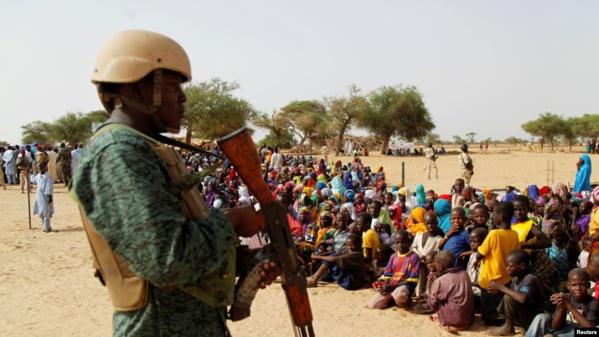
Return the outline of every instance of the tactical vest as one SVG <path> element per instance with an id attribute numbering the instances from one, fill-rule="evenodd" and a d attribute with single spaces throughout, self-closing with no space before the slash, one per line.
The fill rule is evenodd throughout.
<path id="1" fill-rule="evenodd" d="M 81 206 L 78 205 L 85 230 L 92 252 L 96 274 L 106 286 L 116 311 L 135 311 L 143 308 L 148 304 L 149 282 L 134 274 L 124 261 L 120 259 L 97 232 Z M 105 132 L 117 129 L 125 129 L 144 137 L 157 154 L 164 160 L 171 177 L 171 193 L 177 197 L 187 219 L 193 221 L 210 216 L 210 212 L 196 187 L 201 178 L 187 172 L 183 159 L 173 148 L 162 145 L 158 141 L 131 128 L 122 124 L 109 124 L 104 126 L 95 133 L 91 140 L 96 138 Z M 220 266 L 197 281 L 159 289 L 167 292 L 181 290 L 213 307 L 225 307 L 232 304 L 235 284 L 235 249 L 231 249 L 225 260 Z M 76 194 L 71 190 L 70 194 L 79 205 Z"/>

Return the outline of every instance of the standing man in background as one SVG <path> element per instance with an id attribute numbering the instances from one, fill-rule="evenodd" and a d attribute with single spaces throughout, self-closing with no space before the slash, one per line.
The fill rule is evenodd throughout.
<path id="1" fill-rule="evenodd" d="M 424 155 L 426 159 L 426 166 L 424 170 L 424 171 L 428 171 L 428 178 L 430 181 L 431 177 L 431 171 L 434 167 L 435 173 L 435 178 L 438 179 L 438 169 L 436 163 L 437 156 L 436 155 L 432 143 L 429 143 L 424 151 Z"/>

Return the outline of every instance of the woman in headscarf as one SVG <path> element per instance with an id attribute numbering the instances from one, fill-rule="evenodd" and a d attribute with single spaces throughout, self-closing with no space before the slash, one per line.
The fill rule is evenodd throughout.
<path id="1" fill-rule="evenodd" d="M 319 161 L 318 167 L 319 171 L 321 174 L 325 174 L 327 171 L 326 166 L 325 159 L 321 158 Z"/>
<path id="2" fill-rule="evenodd" d="M 434 203 L 434 209 L 437 214 L 438 218 L 438 227 L 445 235 L 449 231 L 452 225 L 450 220 L 451 212 L 451 203 L 445 199 L 440 198 Z"/>
<path id="3" fill-rule="evenodd" d="M 342 195 L 346 192 L 346 188 L 343 185 L 341 178 L 338 176 L 337 176 L 333 178 L 331 182 L 333 194 L 338 193 Z"/>
<path id="4" fill-rule="evenodd" d="M 396 205 L 397 204 L 393 204 L 388 207 L 388 209 L 389 215 L 393 223 L 393 227 L 397 230 L 401 229 L 403 228 L 402 223 L 402 212 L 400 206 Z"/>
<path id="5" fill-rule="evenodd" d="M 577 163 L 577 171 L 574 185 L 573 190 L 575 192 L 592 191 L 590 180 L 592 171 L 591 159 L 588 154 L 582 154 L 579 159 Z"/>
<path id="6" fill-rule="evenodd" d="M 349 215 L 352 221 L 354 221 L 357 219 L 358 215 L 353 205 L 353 203 L 347 202 L 341 206 L 340 212 L 347 212 Z"/>
<path id="7" fill-rule="evenodd" d="M 364 202 L 364 195 L 360 193 L 359 193 L 355 195 L 354 198 L 355 199 L 353 204 L 355 209 L 358 214 L 360 214 L 366 211 L 366 206 Z"/>
<path id="8" fill-rule="evenodd" d="M 376 192 L 383 194 L 386 193 L 386 183 L 383 177 L 378 177 L 376 181 L 376 188 L 375 186 Z"/>
<path id="9" fill-rule="evenodd" d="M 418 206 L 418 201 L 410 192 L 409 188 L 405 187 L 403 187 L 399 190 L 398 195 L 403 195 L 405 198 L 405 202 L 403 207 L 404 214 L 411 214 L 411 212 L 414 208 Z"/>
<path id="10" fill-rule="evenodd" d="M 555 183 L 552 187 L 552 195 L 547 205 L 546 203 L 543 222 L 543 231 L 549 236 L 558 228 L 565 229 L 564 213 L 566 209 L 566 205 L 568 193 L 567 188 L 563 183 Z"/>
<path id="11" fill-rule="evenodd" d="M 343 185 L 346 189 L 347 190 L 354 190 L 354 186 L 352 176 L 350 172 L 346 172 L 344 176 Z"/>
<path id="12" fill-rule="evenodd" d="M 318 247 L 320 243 L 332 238 L 336 231 L 333 225 L 334 223 L 334 218 L 332 214 L 328 211 L 324 211 L 319 214 L 318 224 L 318 228 L 319 228 L 315 244 L 316 247 Z"/>
<path id="13" fill-rule="evenodd" d="M 421 184 L 417 184 L 415 188 L 415 194 L 417 201 L 419 205 L 424 205 L 426 202 L 426 196 L 424 188 L 425 187 Z"/>
<path id="14" fill-rule="evenodd" d="M 424 215 L 428 212 L 422 207 L 417 206 L 413 209 L 410 215 L 406 221 L 405 227 L 409 231 L 414 235 L 421 232 L 426 232 L 427 230 L 426 226 L 424 222 Z"/>
<path id="15" fill-rule="evenodd" d="M 534 185 L 531 185 L 526 188 L 526 190 L 528 198 L 534 201 L 536 201 L 540 195 L 540 192 L 538 186 Z"/>

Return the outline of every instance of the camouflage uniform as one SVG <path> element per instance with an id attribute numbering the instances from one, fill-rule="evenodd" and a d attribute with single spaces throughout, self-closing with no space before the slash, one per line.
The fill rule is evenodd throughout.
<path id="1" fill-rule="evenodd" d="M 71 179 L 71 153 L 67 147 L 66 147 L 59 149 L 59 153 L 58 160 L 59 161 L 62 174 L 62 179 L 66 186 L 67 185 L 68 185 Z"/>
<path id="2" fill-rule="evenodd" d="M 171 291 L 162 291 L 166 287 L 196 282 L 212 272 L 221 269 L 227 255 L 233 248 L 237 238 L 227 218 L 220 211 L 212 210 L 209 216 L 196 221 L 187 220 L 176 196 L 172 194 L 171 177 L 165 163 L 142 136 L 128 130 L 118 129 L 105 132 L 94 139 L 79 159 L 78 169 L 71 188 L 97 232 L 136 275 L 150 282 L 148 303 L 144 308 L 129 312 L 114 311 L 113 322 L 113 336 L 224 336 L 228 334 L 225 322 L 226 306 L 211 306 L 178 289 Z"/>

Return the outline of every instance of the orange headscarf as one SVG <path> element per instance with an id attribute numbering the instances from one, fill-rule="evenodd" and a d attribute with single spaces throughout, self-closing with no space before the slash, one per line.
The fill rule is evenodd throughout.
<path id="1" fill-rule="evenodd" d="M 406 221 L 406 229 L 415 235 L 420 232 L 426 232 L 427 230 L 424 221 L 424 216 L 428 211 L 422 207 L 417 207 L 412 210 L 410 215 Z"/>

